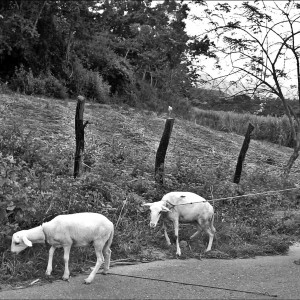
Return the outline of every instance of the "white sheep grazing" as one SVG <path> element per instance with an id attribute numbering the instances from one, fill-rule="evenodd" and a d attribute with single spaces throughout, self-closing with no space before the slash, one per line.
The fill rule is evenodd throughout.
<path id="1" fill-rule="evenodd" d="M 152 203 L 145 203 L 144 206 L 149 206 L 151 213 L 150 227 L 155 228 L 162 212 L 166 212 L 166 218 L 173 221 L 175 232 L 177 250 L 176 254 L 180 257 L 181 253 L 179 245 L 178 231 L 179 229 L 179 221 L 187 223 L 196 223 L 198 231 L 189 238 L 192 239 L 199 235 L 199 234 L 203 228 L 209 236 L 209 243 L 206 252 L 211 250 L 213 240 L 215 232 L 215 229 L 213 225 L 214 215 L 214 209 L 205 199 L 196 194 L 189 192 L 171 192 L 163 196 L 163 197 L 160 201 Z M 165 223 L 163 221 L 164 234 L 168 245 L 171 245 L 166 229 Z"/>
<path id="2" fill-rule="evenodd" d="M 48 242 L 51 246 L 49 253 L 49 258 L 46 271 L 46 275 L 51 275 L 53 255 L 56 248 L 64 247 L 64 258 L 65 268 L 63 276 L 63 280 L 68 280 L 70 273 L 68 265 L 71 246 L 86 246 L 90 243 L 93 242 L 97 259 L 96 264 L 89 276 L 85 281 L 87 284 L 92 282 L 103 261 L 104 261 L 104 267 L 103 274 L 106 274 L 109 268 L 111 252 L 110 247 L 112 242 L 114 231 L 113 223 L 104 216 L 97 213 L 84 212 L 82 213 L 78 213 L 66 215 L 59 215 L 52 220 L 32 229 L 19 231 L 13 234 L 11 246 L 11 252 L 18 253 L 28 247 L 32 247 L 32 243 L 43 243 Z"/>

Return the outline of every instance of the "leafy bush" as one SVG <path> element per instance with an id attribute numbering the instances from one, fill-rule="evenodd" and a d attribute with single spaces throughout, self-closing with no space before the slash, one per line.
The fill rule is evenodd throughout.
<path id="1" fill-rule="evenodd" d="M 108 103 L 109 101 L 109 97 L 110 89 L 109 85 L 105 82 L 98 72 L 94 72 L 90 71 L 89 74 L 89 79 L 87 85 L 86 92 L 86 96 L 91 99 L 95 99 L 97 103 Z"/>
<path id="2" fill-rule="evenodd" d="M 159 104 L 159 100 L 157 94 L 157 90 L 152 86 L 150 84 L 143 80 L 137 82 L 137 94 L 138 102 L 142 108 L 147 109 L 149 109 L 155 111 L 157 110 Z"/>
<path id="3" fill-rule="evenodd" d="M 14 75 L 12 79 L 11 84 L 12 89 L 18 92 L 24 93 L 28 95 L 32 95 L 33 94 L 37 95 L 46 93 L 45 92 L 45 85 L 44 81 L 39 78 L 34 77 L 32 70 L 30 68 L 27 72 L 27 69 L 26 71 L 23 65 L 22 65 L 18 68 L 16 68 Z"/>
<path id="4" fill-rule="evenodd" d="M 56 98 L 64 99 L 68 97 L 67 91 L 64 85 L 56 78 L 49 72 L 45 75 L 41 74 L 35 77 L 31 69 L 30 68 L 27 72 L 22 64 L 19 68 L 16 68 L 15 73 L 12 79 L 11 84 L 11 88 L 16 91 L 30 95 L 43 95 Z"/>
<path id="5" fill-rule="evenodd" d="M 73 63 L 73 74 L 71 78 L 68 83 L 69 91 L 74 95 L 80 94 L 85 96 L 89 99 L 93 99 L 97 102 L 102 103 L 108 103 L 109 101 L 110 86 L 104 81 L 102 77 L 98 72 L 89 70 L 84 67 L 80 61 L 76 59 Z"/>
<path id="6" fill-rule="evenodd" d="M 60 99 L 64 99 L 68 98 L 68 95 L 66 87 L 56 78 L 49 72 L 45 75 L 40 77 L 43 79 L 40 79 L 44 82 L 45 88 L 44 96 L 45 95 L 49 97 L 52 97 Z"/>
<path id="7" fill-rule="evenodd" d="M 0 93 L 3 94 L 11 94 L 12 92 L 12 91 L 9 87 L 7 82 L 2 82 L 0 79 Z"/>

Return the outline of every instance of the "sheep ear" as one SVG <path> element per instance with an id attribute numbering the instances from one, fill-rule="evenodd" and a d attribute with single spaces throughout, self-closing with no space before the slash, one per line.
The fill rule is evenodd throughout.
<path id="1" fill-rule="evenodd" d="M 170 212 L 170 208 L 169 210 L 167 207 L 162 205 L 162 211 L 166 212 Z"/>
<path id="2" fill-rule="evenodd" d="M 32 247 L 32 242 L 29 240 L 28 239 L 26 236 L 22 236 L 24 237 L 22 238 L 25 245 L 29 247 Z"/>
<path id="3" fill-rule="evenodd" d="M 149 206 L 149 207 L 154 203 L 143 203 L 142 206 Z"/>

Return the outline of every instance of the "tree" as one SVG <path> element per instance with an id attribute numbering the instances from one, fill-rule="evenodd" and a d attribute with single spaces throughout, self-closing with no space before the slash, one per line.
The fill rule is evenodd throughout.
<path id="1" fill-rule="evenodd" d="M 90 10 L 96 5 L 96 1 L 74 1 L 70 2 L 62 1 L 42 1 L 6 0 L 0 3 L 0 13 L 2 17 L 0 19 L 0 63 L 1 61 L 0 76 L 3 78 L 12 76 L 16 68 L 23 64 L 27 69 L 31 68 L 35 75 L 48 71 L 52 72 L 55 76 L 61 77 L 64 70 L 62 69 L 69 53 L 71 35 L 76 31 L 77 39 L 86 39 L 92 35 L 91 23 L 94 22 L 95 16 Z"/>
<path id="2" fill-rule="evenodd" d="M 10 86 L 16 90 L 20 89 L 20 81 L 22 85 L 21 92 L 36 94 L 46 91 L 46 87 L 59 84 L 72 96 L 80 94 L 102 100 L 101 94 L 118 94 L 121 101 L 133 104 L 145 98 L 138 96 L 146 90 L 151 95 L 150 89 L 160 97 L 160 108 L 163 108 L 169 99 L 187 97 L 189 89 L 197 78 L 197 74 L 191 64 L 190 58 L 209 53 L 210 40 L 206 37 L 200 40 L 190 39 L 185 30 L 185 21 L 188 16 L 189 8 L 185 1 L 167 0 L 163 1 L 139 0 L 118 0 L 68 1 L 3 0 L 0 4 L 0 80 L 7 81 Z M 202 4 L 203 0 L 199 0 L 194 3 Z"/>
<path id="3" fill-rule="evenodd" d="M 29 61 L 32 54 L 32 47 L 38 39 L 38 34 L 36 26 L 38 20 L 41 12 L 44 6 L 44 3 L 40 1 L 36 1 L 31 4 L 31 10 L 29 10 L 27 5 L 21 1 L 13 1 L 7 0 L 0 3 L 0 58 L 1 65 L 0 72 L 0 76 L 5 79 L 8 79 L 14 73 L 15 67 L 21 64 L 25 64 Z"/>
<path id="4" fill-rule="evenodd" d="M 300 32 L 299 28 L 300 22 L 300 5 L 294 1 L 276 2 L 254 1 L 254 3 L 243 2 L 240 6 L 231 7 L 228 3 L 222 3 L 215 6 L 214 10 L 206 9 L 205 14 L 206 20 L 209 20 L 209 29 L 202 33 L 207 34 L 215 43 L 214 52 L 219 55 L 218 68 L 221 64 L 221 59 L 228 62 L 229 72 L 218 78 L 229 80 L 231 85 L 235 85 L 238 93 L 246 93 L 262 97 L 268 97 L 271 93 L 281 100 L 292 130 L 294 142 L 294 151 L 284 169 L 285 174 L 289 173 L 293 164 L 299 155 L 300 147 L 300 120 L 292 106 L 288 103 L 287 98 L 292 94 L 298 101 L 298 109 L 300 105 Z"/>
<path id="5" fill-rule="evenodd" d="M 203 40 L 199 41 L 195 38 L 189 41 L 190 38 L 185 31 L 185 21 L 189 12 L 189 6 L 185 3 L 173 0 L 158 2 L 151 6 L 151 1 L 142 0 L 136 1 L 121 0 L 123 1 L 110 0 L 104 2 L 102 6 L 103 12 L 104 27 L 110 32 L 119 38 L 112 39 L 111 46 L 119 55 L 127 59 L 133 67 L 138 79 L 148 82 L 152 86 L 161 89 L 171 86 L 172 90 L 177 88 L 180 81 L 185 85 L 188 81 L 192 81 L 196 79 L 196 73 L 191 67 L 188 55 L 195 57 L 207 53 L 209 48 L 210 43 L 207 38 Z M 177 80 L 180 74 L 183 76 L 181 80 Z"/>

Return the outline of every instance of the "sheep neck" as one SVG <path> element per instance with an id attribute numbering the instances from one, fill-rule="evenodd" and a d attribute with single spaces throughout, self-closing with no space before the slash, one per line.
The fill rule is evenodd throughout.
<path id="1" fill-rule="evenodd" d="M 49 243 L 49 236 L 51 239 L 51 234 L 49 234 L 49 225 L 46 225 L 50 222 L 45 222 L 47 223 L 43 223 L 41 226 L 43 232 L 44 238 L 44 243 L 47 245 L 51 245 L 53 244 Z"/>
<path id="2" fill-rule="evenodd" d="M 34 243 L 45 243 L 45 235 L 42 227 L 41 225 L 36 227 L 35 227 L 29 230 L 28 229 L 27 238 Z"/>

